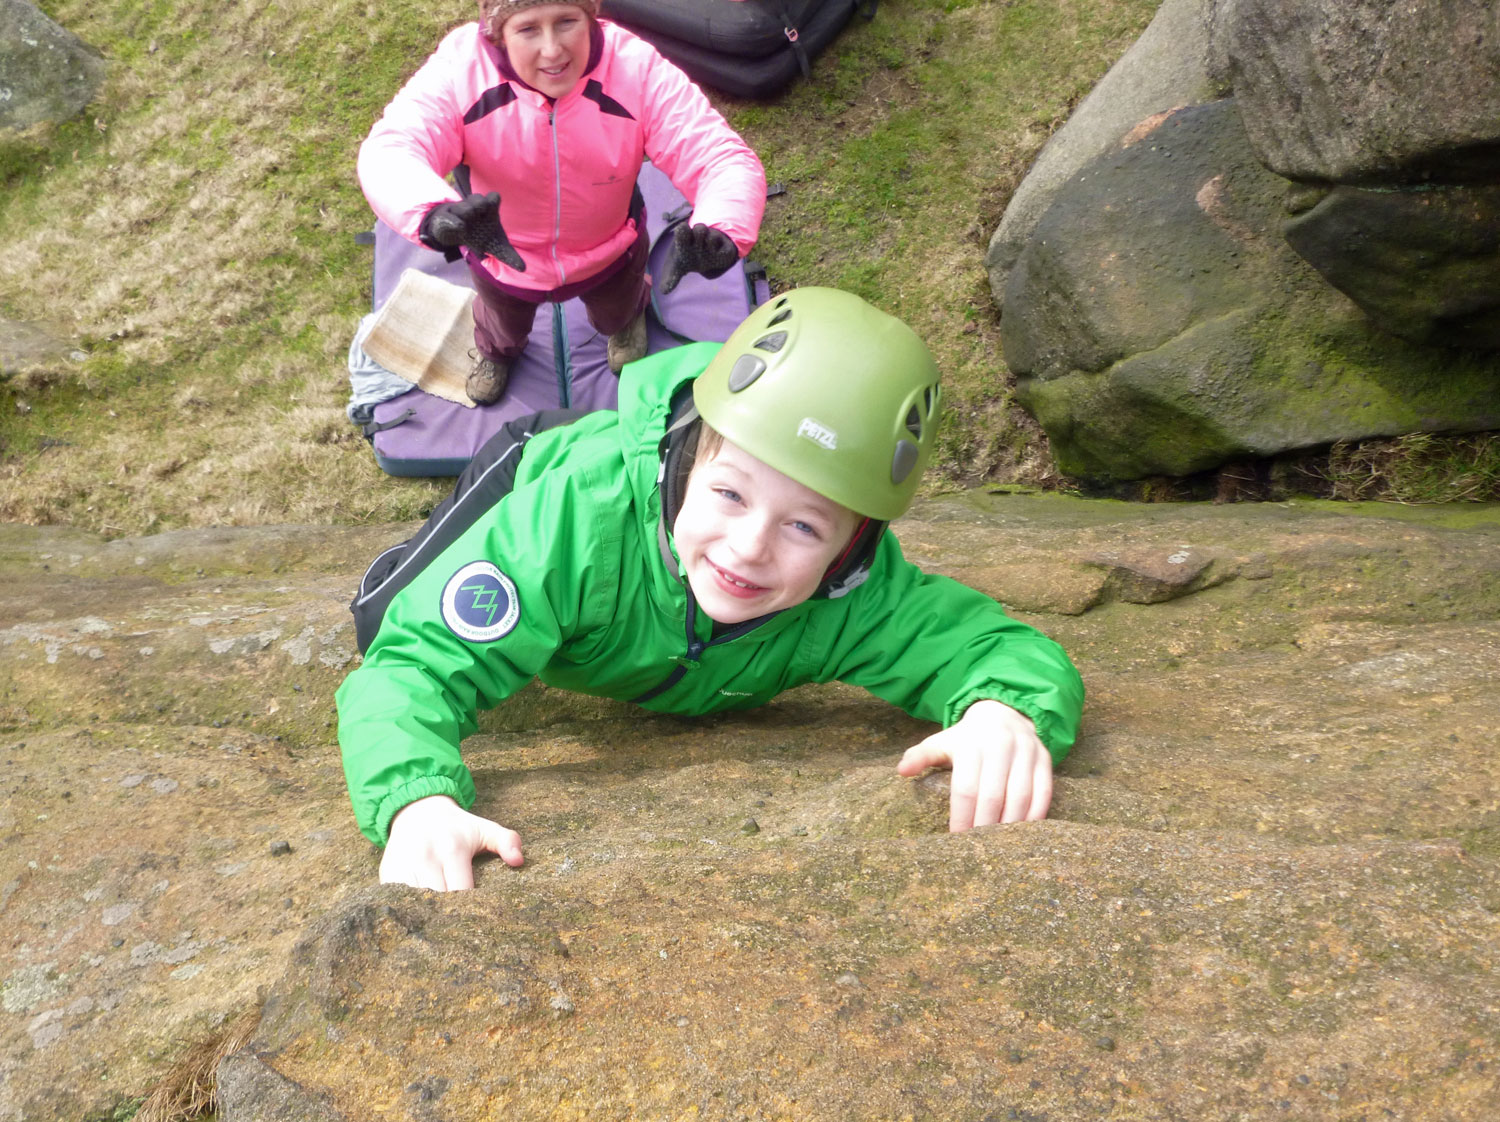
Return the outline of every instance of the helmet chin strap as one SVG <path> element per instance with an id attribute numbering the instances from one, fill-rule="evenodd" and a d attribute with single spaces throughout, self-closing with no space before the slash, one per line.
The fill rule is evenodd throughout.
<path id="1" fill-rule="evenodd" d="M 825 580 L 835 573 L 847 560 L 854 549 L 857 541 L 869 525 L 871 520 L 867 517 L 863 517 L 852 533 L 846 546 L 828 567 L 823 575 Z"/>
<path id="2" fill-rule="evenodd" d="M 658 524 L 658 544 L 666 569 L 681 583 L 676 557 L 672 552 L 669 536 L 681 508 L 691 462 L 686 453 L 687 439 L 699 415 L 690 391 L 673 406 L 669 423 L 663 438 L 658 480 L 658 490 L 660 498 L 660 516 Z"/>
<path id="3" fill-rule="evenodd" d="M 813 596 L 827 598 L 837 598 L 850 592 L 865 580 L 876 549 L 888 523 L 864 517 L 852 535 L 849 544 L 824 574 L 824 579 Z"/>

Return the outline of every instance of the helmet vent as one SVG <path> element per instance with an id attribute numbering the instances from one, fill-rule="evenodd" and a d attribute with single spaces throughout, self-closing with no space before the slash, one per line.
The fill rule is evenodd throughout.
<path id="1" fill-rule="evenodd" d="M 908 414 L 905 424 L 906 429 L 920 442 L 922 438 L 924 426 L 922 416 L 914 404 Z"/>
<path id="2" fill-rule="evenodd" d="M 785 344 L 789 334 L 785 331 L 778 331 L 762 337 L 753 344 L 754 348 L 772 353 L 779 352 Z"/>
<path id="3" fill-rule="evenodd" d="M 784 309 L 776 314 L 769 322 L 768 326 L 773 326 L 782 322 L 788 319 L 792 316 L 792 309 Z"/>
<path id="4" fill-rule="evenodd" d="M 767 368 L 766 362 L 758 356 L 745 353 L 737 359 L 728 375 L 728 387 L 731 392 L 741 392 L 761 376 Z"/>
<path id="5" fill-rule="evenodd" d="M 930 417 L 935 410 L 938 391 L 936 385 L 931 385 L 926 388 L 924 392 L 925 411 Z"/>
<path id="6" fill-rule="evenodd" d="M 892 461 L 891 476 L 892 483 L 899 486 L 908 477 L 918 461 L 919 455 L 918 446 L 906 440 L 899 440 L 896 446 Z"/>

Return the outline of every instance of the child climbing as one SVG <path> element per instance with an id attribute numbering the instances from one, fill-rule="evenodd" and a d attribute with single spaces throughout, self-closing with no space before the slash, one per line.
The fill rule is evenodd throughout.
<path id="1" fill-rule="evenodd" d="M 982 594 L 908 563 L 886 525 L 906 511 L 930 456 L 939 419 L 938 372 L 927 348 L 906 325 L 848 293 L 811 287 L 782 294 L 755 310 L 724 344 L 691 343 L 629 366 L 621 379 L 620 412 L 542 414 L 514 422 L 488 443 L 417 535 L 375 559 L 353 604 L 363 661 L 338 690 L 339 736 L 352 800 L 361 831 L 384 850 L 380 879 L 436 889 L 471 888 L 473 857 L 488 850 L 514 866 L 523 863 L 518 833 L 469 811 L 477 792 L 459 751 L 481 708 L 492 707 L 537 677 L 551 685 L 688 716 L 756 706 L 801 683 L 845 680 L 943 728 L 904 753 L 897 771 L 911 777 L 933 766 L 953 768 L 949 829 L 1043 818 L 1051 802 L 1053 766 L 1075 739 L 1083 697 L 1080 678 L 1062 648 Z"/>
<path id="2" fill-rule="evenodd" d="M 645 41 L 597 16 L 598 1 L 479 0 L 480 20 L 457 27 L 392 100 L 359 149 L 358 180 L 377 216 L 403 236 L 466 261 L 474 280 L 475 360 L 465 390 L 476 403 L 495 402 L 504 391 L 512 360 L 524 349 L 538 303 L 580 297 L 595 328 L 608 337 L 607 356 L 614 372 L 645 355 L 648 241 L 635 184 L 644 158 L 654 162 L 694 206 L 691 216 L 678 231 L 660 286 L 669 292 L 687 271 L 720 276 L 754 245 L 765 206 L 765 175 L 758 158 L 686 76 Z"/>

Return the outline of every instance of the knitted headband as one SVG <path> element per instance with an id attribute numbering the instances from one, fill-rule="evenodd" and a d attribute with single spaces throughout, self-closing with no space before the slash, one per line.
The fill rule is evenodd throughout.
<path id="1" fill-rule="evenodd" d="M 502 31 L 505 24 L 512 16 L 524 10 L 550 3 L 566 3 L 581 9 L 590 20 L 598 16 L 598 0 L 479 0 L 480 22 L 483 35 L 498 46 L 502 40 Z"/>

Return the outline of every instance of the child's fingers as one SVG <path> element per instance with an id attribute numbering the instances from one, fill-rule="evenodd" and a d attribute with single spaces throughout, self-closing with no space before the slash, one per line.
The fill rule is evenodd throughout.
<path id="1" fill-rule="evenodd" d="M 950 788 L 950 832 L 958 833 L 977 826 L 1045 819 L 1053 796 L 1052 764 L 1045 747 L 1034 736 L 988 744 L 983 748 L 950 748 L 954 730 L 948 729 L 907 749 L 897 764 L 897 773 L 912 778 L 933 767 L 951 767 L 953 773 Z"/>
<path id="2" fill-rule="evenodd" d="M 992 751 L 975 753 L 982 760 L 978 784 L 978 796 L 972 825 L 976 827 L 1014 820 L 1010 817 L 1017 797 L 1026 795 L 1026 791 L 1017 791 L 1015 783 L 1015 770 L 1012 766 L 1012 754 L 1008 751 Z"/>
<path id="3" fill-rule="evenodd" d="M 406 884 L 417 888 L 415 872 L 411 870 L 401 854 L 388 846 L 382 855 L 379 870 L 379 879 L 382 884 L 389 883 Z"/>
<path id="4" fill-rule="evenodd" d="M 473 889 L 472 854 L 455 851 L 445 855 L 442 861 L 439 891 L 456 891 Z"/>
<path id="5" fill-rule="evenodd" d="M 483 820 L 482 845 L 485 850 L 497 854 L 508 866 L 519 867 L 524 861 L 519 833 L 488 820 Z"/>
<path id="6" fill-rule="evenodd" d="M 982 753 L 967 751 L 952 757 L 952 776 L 950 788 L 950 832 L 957 833 L 968 829 L 976 824 L 976 810 L 982 794 Z"/>
<path id="7" fill-rule="evenodd" d="M 1051 761 L 1044 747 L 1038 742 L 1032 745 L 1022 743 L 1008 750 L 985 753 L 974 820 L 974 826 L 1040 820 L 1046 817 L 1053 791 Z"/>
<path id="8" fill-rule="evenodd" d="M 1024 817 L 1025 821 L 1036 821 L 1044 819 L 1048 814 L 1054 790 L 1051 756 L 1043 750 L 1039 755 L 1033 769 L 1032 794 L 1030 808 Z"/>
<path id="9" fill-rule="evenodd" d="M 441 866 L 434 861 L 418 861 L 404 860 L 397 856 L 393 859 L 388 850 L 388 858 L 382 861 L 380 872 L 380 883 L 404 884 L 412 887 L 439 891 L 443 891 L 444 878 Z"/>
<path id="10" fill-rule="evenodd" d="M 898 763 L 897 770 L 898 774 L 907 777 L 917 776 L 930 767 L 948 767 L 952 763 L 950 754 L 939 746 L 932 743 L 933 738 L 929 738 L 907 749 Z"/>
<path id="11" fill-rule="evenodd" d="M 1034 785 L 1035 780 L 1034 769 L 1020 761 L 1010 762 L 1003 792 L 1003 808 L 1000 815 L 996 820 L 1005 823 L 1012 823 L 1025 820 L 1030 817 L 1030 813 L 1035 794 Z"/>

